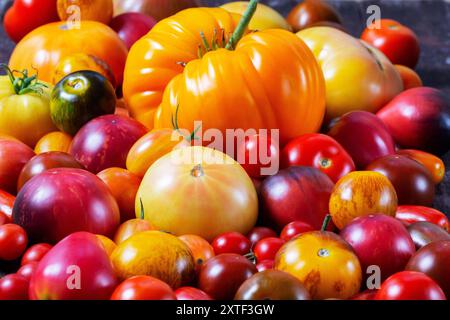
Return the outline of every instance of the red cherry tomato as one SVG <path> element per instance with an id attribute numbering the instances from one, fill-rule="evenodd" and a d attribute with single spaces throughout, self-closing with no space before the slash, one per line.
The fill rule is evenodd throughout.
<path id="1" fill-rule="evenodd" d="M 39 262 L 47 253 L 52 247 L 52 245 L 45 243 L 41 243 L 32 246 L 26 250 L 22 258 L 21 262 L 21 266 L 23 266 L 32 262 Z"/>
<path id="2" fill-rule="evenodd" d="M 28 294 L 29 280 L 24 277 L 24 276 L 16 274 L 10 274 L 0 279 L 0 300 L 28 300 Z"/>
<path id="3" fill-rule="evenodd" d="M 437 225 L 448 231 L 449 231 L 449 223 L 448 219 L 445 214 L 433 208 L 421 206 L 407 205 L 398 206 L 395 217 L 406 225 L 409 225 L 415 222 L 426 221 Z"/>
<path id="4" fill-rule="evenodd" d="M 275 231 L 269 228 L 265 227 L 254 227 L 247 235 L 247 237 L 250 241 L 252 245 L 256 244 L 259 241 L 265 238 L 273 237 L 277 237 L 277 235 Z"/>
<path id="5" fill-rule="evenodd" d="M 254 250 L 254 254 L 258 262 L 266 260 L 275 260 L 275 257 L 280 248 L 284 245 L 285 241 L 279 238 L 271 237 L 272 238 L 268 238 L 260 240 L 255 246 Z"/>
<path id="6" fill-rule="evenodd" d="M 385 54 L 393 64 L 403 65 L 414 69 L 419 59 L 420 51 L 420 47 L 418 37 L 412 30 L 396 21 L 388 19 L 380 19 L 380 28 L 371 26 L 365 29 L 361 37 L 362 40 L 377 48 Z"/>
<path id="7" fill-rule="evenodd" d="M 351 157 L 343 147 L 335 139 L 323 134 L 305 134 L 289 142 L 283 149 L 281 155 L 281 163 L 283 168 L 294 166 L 308 166 L 317 168 L 329 176 L 332 181 L 336 182 L 342 177 L 350 172 L 355 170 L 355 164 Z"/>
<path id="8" fill-rule="evenodd" d="M 1 226 L 0 227 L 0 260 L 5 260 L 10 261 L 14 260 L 18 258 L 22 255 L 26 248 L 28 242 L 28 238 L 26 233 L 24 229 L 18 225 L 12 224 L 6 224 Z"/>
<path id="9" fill-rule="evenodd" d="M 9 222 L 12 222 L 12 212 L 15 200 L 14 196 L 4 191 L 0 190 L 0 214 L 4 214 L 8 219 Z"/>
<path id="10" fill-rule="evenodd" d="M 169 285 L 162 281 L 158 279 L 148 276 L 135 276 L 125 280 L 115 290 L 112 295 L 111 300 L 176 300 L 175 294 Z"/>
<path id="11" fill-rule="evenodd" d="M 245 138 L 244 142 L 238 145 L 237 154 L 237 160 L 242 166 L 250 177 L 255 178 L 259 178 L 277 173 L 279 166 L 279 145 L 268 136 L 258 135 L 253 135 L 253 136 Z"/>
<path id="12" fill-rule="evenodd" d="M 234 254 L 244 255 L 250 252 L 251 244 L 250 240 L 243 235 L 237 232 L 229 232 L 221 235 L 215 238 L 212 243 L 212 246 L 216 255 L 227 253 L 236 253 Z"/>
<path id="13" fill-rule="evenodd" d="M 57 6 L 56 4 L 57 0 L 15 0 L 13 5 L 6 13 L 4 20 L 4 24 L 5 30 L 11 39 L 17 43 L 28 33 L 40 26 L 54 21 L 58 21 L 59 19 L 57 12 Z"/>
<path id="14" fill-rule="evenodd" d="M 38 262 L 34 261 L 27 264 L 21 266 L 17 272 L 17 274 L 24 276 L 26 279 L 30 280 L 36 269 L 38 264 Z"/>
<path id="15" fill-rule="evenodd" d="M 257 268 L 258 272 L 262 272 L 266 270 L 270 270 L 274 268 L 274 260 L 264 260 L 260 262 L 259 261 L 256 265 L 256 270 Z"/>
<path id="16" fill-rule="evenodd" d="M 181 287 L 176 290 L 175 293 L 177 300 L 213 300 L 208 294 L 201 290 L 193 287 Z"/>
<path id="17" fill-rule="evenodd" d="M 426 275 L 424 273 L 412 271 L 402 271 L 391 276 L 382 284 L 380 289 L 375 296 L 375 300 L 446 300 L 446 297 L 443 291 L 436 282 Z"/>
<path id="18" fill-rule="evenodd" d="M 304 222 L 300 221 L 293 221 L 285 226 L 282 231 L 280 235 L 280 238 L 286 242 L 298 235 L 306 232 L 313 231 L 314 231 L 314 228 L 308 224 Z"/>

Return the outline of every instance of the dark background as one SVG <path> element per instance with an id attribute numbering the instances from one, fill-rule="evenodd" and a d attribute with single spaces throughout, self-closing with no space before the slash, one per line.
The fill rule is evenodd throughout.
<path id="1" fill-rule="evenodd" d="M 444 91 L 450 99 L 450 1 L 438 0 L 362 0 L 358 1 L 340 0 L 329 0 L 328 2 L 336 7 L 343 18 L 344 25 L 354 36 L 359 36 L 365 27 L 368 16 L 366 12 L 368 6 L 377 5 L 381 8 L 381 17 L 394 19 L 412 28 L 419 36 L 422 48 L 421 58 L 417 70 L 423 80 L 425 85 L 438 88 Z M 450 215 L 450 151 L 443 157 L 447 167 L 445 181 L 438 186 L 435 204 L 436 208 Z M 5 34 L 1 23 L 0 28 L 0 62 L 7 62 L 14 45 Z M 285 16 L 289 11 L 300 0 L 262 0 L 262 2 L 270 5 Z M 202 0 L 202 4 L 211 6 L 223 4 L 231 1 L 223 0 Z M 0 16 L 7 4 L 10 0 L 0 0 Z"/>

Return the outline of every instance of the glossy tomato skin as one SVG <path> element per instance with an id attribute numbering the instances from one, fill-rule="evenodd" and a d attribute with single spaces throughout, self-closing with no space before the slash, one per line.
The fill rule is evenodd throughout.
<path id="1" fill-rule="evenodd" d="M 21 259 L 21 266 L 34 262 L 38 262 L 49 252 L 52 247 L 52 245 L 45 243 L 39 243 L 41 244 L 36 244 L 28 248 L 23 255 Z"/>
<path id="2" fill-rule="evenodd" d="M 72 138 L 71 136 L 62 132 L 56 131 L 47 134 L 40 139 L 37 143 L 34 150 L 36 154 L 39 154 L 47 152 L 55 151 L 60 152 L 64 152 L 68 153 L 69 151 Z"/>
<path id="3" fill-rule="evenodd" d="M 381 51 L 386 55 L 393 64 L 400 64 L 414 69 L 419 59 L 420 53 L 420 49 L 419 40 L 416 34 L 409 28 L 396 21 L 388 19 L 382 19 L 379 21 L 380 27 L 373 28 L 373 26 L 366 28 L 361 36 L 361 39 L 367 42 Z"/>
<path id="4" fill-rule="evenodd" d="M 257 242 L 253 250 L 255 256 L 257 260 L 257 262 L 261 262 L 265 260 L 274 260 L 277 253 L 283 245 L 284 245 L 285 241 L 279 238 L 273 237 L 269 238 L 266 238 L 261 240 Z"/>
<path id="5" fill-rule="evenodd" d="M 126 240 L 135 234 L 144 231 L 148 231 L 153 230 L 153 229 L 151 225 L 147 220 L 139 219 L 131 219 L 122 223 L 117 230 L 114 237 L 114 242 L 118 245 Z"/>
<path id="6" fill-rule="evenodd" d="M 402 79 L 404 90 L 408 90 L 409 89 L 423 86 L 423 84 L 422 80 L 418 74 L 412 69 L 408 67 L 401 65 L 395 65 L 395 67 L 399 73 Z"/>
<path id="7" fill-rule="evenodd" d="M 7 216 L 2 212 L 0 212 L 0 226 L 11 222 L 9 217 Z"/>
<path id="8" fill-rule="evenodd" d="M 25 250 L 28 243 L 28 236 L 23 228 L 15 224 L 6 224 L 1 226 L 0 227 L 0 260 L 12 261 L 18 258 L 22 255 Z"/>
<path id="9" fill-rule="evenodd" d="M 175 294 L 169 285 L 158 279 L 148 276 L 135 276 L 127 279 L 118 286 L 114 291 L 111 297 L 111 300 L 176 300 Z"/>
<path id="10" fill-rule="evenodd" d="M 56 8 L 56 4 L 57 0 L 34 0 L 30 1 L 22 0 L 16 0 L 11 8 L 6 13 L 4 20 L 4 24 L 5 30 L 9 37 L 16 43 L 20 41 L 23 37 L 36 28 L 42 25 L 59 20 Z M 35 13 L 39 12 L 39 14 Z"/>
<path id="11" fill-rule="evenodd" d="M 128 12 L 140 12 L 149 16 L 153 17 L 158 21 L 168 17 L 182 10 L 193 7 L 197 7 L 198 5 L 197 1 L 193 0 L 185 0 L 181 1 L 177 0 L 118 0 L 114 2 L 114 14 L 116 15 Z"/>
<path id="12" fill-rule="evenodd" d="M 450 235 L 447 231 L 436 225 L 432 223 L 424 221 L 420 221 L 411 224 L 407 227 L 413 241 L 417 249 L 425 246 L 430 243 L 443 240 L 450 240 Z"/>
<path id="13" fill-rule="evenodd" d="M 281 232 L 280 234 L 280 238 L 286 242 L 290 240 L 300 234 L 314 230 L 310 225 L 302 221 L 293 221 L 285 226 Z"/>
<path id="14" fill-rule="evenodd" d="M 114 17 L 110 23 L 110 27 L 117 32 L 119 37 L 123 40 L 129 50 L 133 44 L 150 31 L 152 27 L 156 24 L 156 20 L 152 17 L 141 13 L 135 12 L 127 12 Z"/>
<path id="15" fill-rule="evenodd" d="M 274 269 L 274 260 L 264 260 L 262 261 L 257 263 L 256 266 L 258 272 L 262 272 L 266 270 L 269 270 Z"/>
<path id="16" fill-rule="evenodd" d="M 103 248 L 108 255 L 109 256 L 111 256 L 113 251 L 115 250 L 117 246 L 115 242 L 109 238 L 105 236 L 97 234 L 96 236 L 100 241 L 102 245 Z"/>
<path id="17" fill-rule="evenodd" d="M 181 287 L 176 290 L 175 293 L 177 300 L 213 300 L 208 294 L 201 290 L 193 287 Z"/>
<path id="18" fill-rule="evenodd" d="M 429 207 L 409 205 L 405 205 L 401 206 L 398 206 L 395 218 L 403 222 L 407 226 L 413 223 L 421 221 L 426 221 L 437 225 L 445 230 L 449 231 L 449 222 L 447 216 L 439 210 Z"/>
<path id="19" fill-rule="evenodd" d="M 97 21 L 103 23 L 107 25 L 110 21 L 113 15 L 113 1 L 101 1 L 83 0 L 79 0 L 77 4 L 80 11 L 80 18 L 82 21 L 85 20 Z M 74 3 L 70 0 L 57 0 L 57 7 L 58 15 L 61 21 L 67 21 L 71 19 L 72 12 L 70 7 Z"/>
<path id="20" fill-rule="evenodd" d="M 26 278 L 27 280 L 31 280 L 32 275 L 33 275 L 37 268 L 38 262 L 34 261 L 27 264 L 23 265 L 17 270 L 17 274 L 22 276 Z"/>
<path id="21" fill-rule="evenodd" d="M 410 158 L 422 164 L 429 171 L 433 178 L 433 181 L 437 184 L 441 182 L 444 178 L 445 172 L 445 166 L 443 161 L 438 157 L 430 153 L 419 150 L 407 149 L 402 150 L 398 150 L 397 154 Z"/>
<path id="22" fill-rule="evenodd" d="M 292 27 L 295 33 L 296 32 L 321 22 L 332 22 L 340 24 L 341 22 L 341 18 L 339 14 L 332 6 L 327 3 L 323 1 L 311 0 L 307 0 L 300 3 L 291 10 L 287 17 L 287 21 Z"/>
<path id="23" fill-rule="evenodd" d="M 127 155 L 133 144 L 147 132 L 146 128 L 138 122 L 128 117 L 115 115 L 105 115 L 92 120 L 80 129 L 73 139 L 70 150 L 70 154 L 90 171 L 96 173 L 108 168 L 115 167 L 125 168 Z"/>
<path id="24" fill-rule="evenodd" d="M 246 236 L 250 241 L 253 247 L 253 245 L 254 245 L 259 241 L 265 238 L 274 237 L 278 236 L 277 235 L 275 231 L 267 227 L 254 227 Z"/>
<path id="25" fill-rule="evenodd" d="M 216 254 L 214 248 L 204 239 L 196 235 L 183 235 L 178 237 L 188 246 L 192 253 L 195 262 L 197 274 L 200 270 L 202 265 Z"/>
<path id="26" fill-rule="evenodd" d="M 287 224 L 293 221 L 300 220 L 311 225 L 314 229 L 320 229 L 325 216 L 328 214 L 328 205 L 332 189 L 334 185 L 330 178 L 319 170 L 315 168 L 305 167 L 291 167 L 280 171 L 277 175 L 266 178 L 263 182 L 261 188 L 261 203 L 265 219 L 268 225 L 275 227 L 280 230 Z"/>
<path id="27" fill-rule="evenodd" d="M 0 300 L 29 300 L 28 296 L 28 292 L 29 280 L 25 277 L 21 275 L 15 274 L 10 274 L 0 279 Z"/>
<path id="28" fill-rule="evenodd" d="M 209 260 L 203 265 L 198 278 L 198 288 L 210 295 L 214 300 L 230 300 L 232 299 L 243 282 L 257 272 L 256 267 L 246 258 L 240 255 L 234 254 L 222 254 L 214 257 Z"/>
<path id="29" fill-rule="evenodd" d="M 229 232 L 218 236 L 213 240 L 212 245 L 214 249 L 215 254 L 217 255 L 225 253 L 233 253 L 241 255 L 244 255 L 250 252 L 251 244 L 250 240 L 243 235 L 237 232 Z"/>
<path id="30" fill-rule="evenodd" d="M 341 177 L 355 170 L 355 165 L 351 157 L 337 141 L 327 135 L 319 134 L 307 134 L 290 141 L 283 149 L 281 159 L 282 157 L 282 167 L 285 168 L 291 166 L 311 166 L 320 170 L 329 176 L 333 182 L 337 182 Z"/>
<path id="31" fill-rule="evenodd" d="M 5 222 L 12 222 L 12 212 L 15 200 L 15 196 L 12 195 L 4 191 L 0 190 L 0 213 L 4 215 L 7 219 L 6 218 Z"/>
<path id="32" fill-rule="evenodd" d="M 444 293 L 437 283 L 424 273 L 413 271 L 402 271 L 391 276 L 382 284 L 380 289 L 375 296 L 375 300 L 446 300 L 446 297 Z"/>
<path id="33" fill-rule="evenodd" d="M 295 277 L 286 272 L 275 270 L 267 270 L 262 272 L 257 273 L 248 279 L 241 285 L 234 298 L 236 300 L 310 300 L 311 298 L 309 292 L 301 282 Z"/>

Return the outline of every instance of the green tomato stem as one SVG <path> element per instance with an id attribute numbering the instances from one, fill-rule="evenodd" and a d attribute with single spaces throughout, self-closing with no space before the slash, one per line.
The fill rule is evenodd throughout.
<path id="1" fill-rule="evenodd" d="M 331 220 L 331 215 L 329 214 L 328 213 L 324 219 L 321 229 L 321 231 L 326 231 L 327 228 Z"/>
<path id="2" fill-rule="evenodd" d="M 243 37 L 244 33 L 248 26 L 253 16 L 256 11 L 259 0 L 251 0 L 248 5 L 246 10 L 243 15 L 237 27 L 228 42 L 225 48 L 229 50 L 234 50 L 235 47 L 242 37 Z"/>

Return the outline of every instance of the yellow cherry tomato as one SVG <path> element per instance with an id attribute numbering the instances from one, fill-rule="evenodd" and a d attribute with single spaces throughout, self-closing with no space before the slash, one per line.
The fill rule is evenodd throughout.
<path id="1" fill-rule="evenodd" d="M 35 147 L 35 153 L 38 154 L 47 152 L 56 151 L 64 152 L 69 153 L 70 145 L 72 141 L 72 137 L 65 133 L 59 131 L 55 131 L 47 134 L 42 137 L 37 143 Z"/>

